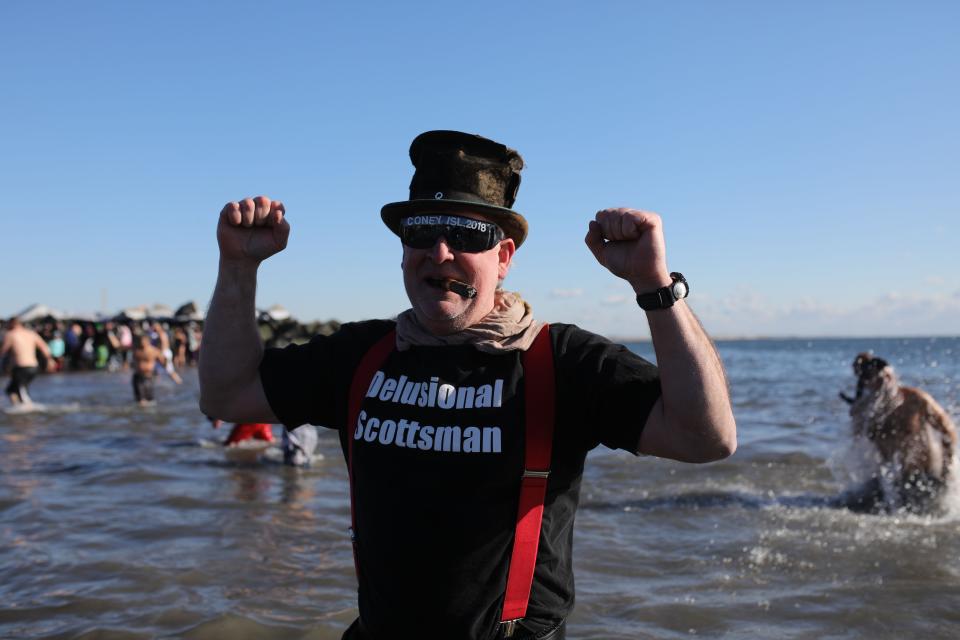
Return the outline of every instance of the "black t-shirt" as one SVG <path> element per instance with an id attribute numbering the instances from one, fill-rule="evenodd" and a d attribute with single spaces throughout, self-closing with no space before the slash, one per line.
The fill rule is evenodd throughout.
<path id="1" fill-rule="evenodd" d="M 305 345 L 266 350 L 260 369 L 264 390 L 274 413 L 288 429 L 307 423 L 338 429 L 343 450 L 353 436 L 356 531 L 360 562 L 359 605 L 362 622 L 374 637 L 432 637 L 482 639 L 494 637 L 501 612 L 516 523 L 524 445 L 523 369 L 520 351 L 489 355 L 470 346 L 418 347 L 391 353 L 372 379 L 356 424 L 347 426 L 348 397 L 354 371 L 369 348 L 396 325 L 390 320 L 346 324 L 332 336 L 318 336 Z M 567 615 L 573 604 L 572 531 L 586 453 L 598 444 L 637 453 L 641 430 L 661 391 L 656 367 L 623 347 L 572 325 L 552 324 L 550 329 L 556 381 L 556 415 L 551 465 L 533 587 L 523 627 L 535 631 L 552 626 Z"/>

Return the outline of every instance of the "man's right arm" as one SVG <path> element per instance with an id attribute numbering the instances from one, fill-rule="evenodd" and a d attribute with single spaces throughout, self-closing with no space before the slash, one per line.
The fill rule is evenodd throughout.
<path id="1" fill-rule="evenodd" d="M 206 317 L 199 362 L 201 409 L 208 416 L 232 422 L 278 422 L 269 405 L 260 380 L 259 369 L 263 348 L 256 322 L 255 298 L 257 270 L 261 261 L 286 247 L 289 231 L 282 203 L 261 197 L 228 203 L 221 212 L 217 233 L 220 250 L 219 273 L 212 300 Z"/>

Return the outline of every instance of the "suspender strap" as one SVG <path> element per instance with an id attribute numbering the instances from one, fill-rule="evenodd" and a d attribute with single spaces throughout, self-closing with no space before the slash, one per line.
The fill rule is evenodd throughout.
<path id="1" fill-rule="evenodd" d="M 505 598 L 501 621 L 505 625 L 504 634 L 508 638 L 513 632 L 517 621 L 526 615 L 536 562 L 546 489 L 550 467 L 555 411 L 555 382 L 552 345 L 550 337 L 549 325 L 544 325 L 532 345 L 523 355 L 525 395 L 525 469 L 522 477 L 515 540 L 509 566 Z"/>
<path id="2" fill-rule="evenodd" d="M 371 347 L 363 357 L 354 373 L 350 389 L 346 430 L 348 454 L 347 458 L 350 489 L 351 517 L 350 535 L 353 548 L 355 571 L 359 581 L 359 563 L 357 549 L 355 495 L 353 467 L 353 444 L 355 437 L 355 431 L 362 403 L 374 375 L 390 354 L 394 350 L 396 342 L 396 330 L 392 330 Z"/>

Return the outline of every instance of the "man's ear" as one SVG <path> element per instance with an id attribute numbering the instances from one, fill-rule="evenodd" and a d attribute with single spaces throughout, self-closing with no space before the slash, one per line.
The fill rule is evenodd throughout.
<path id="1" fill-rule="evenodd" d="M 505 278 L 509 270 L 512 263 L 512 259 L 516 251 L 516 246 L 512 238 L 508 238 L 500 242 L 498 253 L 498 278 L 501 280 Z"/>

